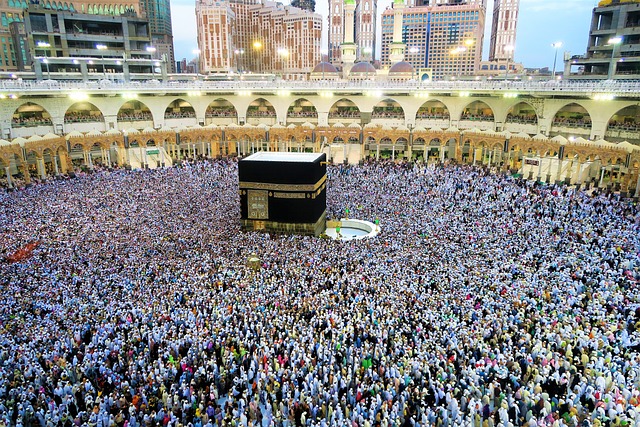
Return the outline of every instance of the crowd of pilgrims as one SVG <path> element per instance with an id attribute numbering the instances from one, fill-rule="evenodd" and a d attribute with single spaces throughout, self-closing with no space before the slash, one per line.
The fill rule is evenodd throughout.
<path id="1" fill-rule="evenodd" d="M 107 170 L 0 194 L 0 297 L 0 426 L 72 427 L 355 426 L 640 426 L 640 376 L 638 284 L 640 277 L 640 215 L 637 206 L 610 194 L 584 193 L 573 188 L 540 185 L 466 166 L 382 162 L 328 167 L 327 213 L 331 219 L 345 215 L 380 223 L 381 233 L 370 240 L 336 241 L 327 238 L 241 233 L 236 160 L 187 161 L 174 168 L 141 171 Z M 9 263 L 10 255 L 29 244 L 32 257 Z M 260 258 L 260 271 L 247 268 L 247 259 L 254 253 Z"/>

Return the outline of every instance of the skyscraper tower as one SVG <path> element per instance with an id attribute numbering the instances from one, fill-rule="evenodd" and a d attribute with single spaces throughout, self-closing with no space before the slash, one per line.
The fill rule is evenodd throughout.
<path id="1" fill-rule="evenodd" d="M 337 67 L 341 67 L 341 46 L 344 41 L 344 31 L 346 24 L 344 17 L 344 0 L 329 0 L 328 34 L 328 58 L 330 63 Z"/>
<path id="2" fill-rule="evenodd" d="M 516 33 L 519 5 L 519 0 L 494 0 L 494 5 L 490 44 L 489 61 L 495 61 L 504 60 L 513 62 L 516 37 Z"/>
<path id="3" fill-rule="evenodd" d="M 316 4 L 315 0 L 292 0 L 291 3 L 292 6 L 311 12 L 315 12 L 315 4 Z"/>
<path id="4" fill-rule="evenodd" d="M 363 61 L 372 62 L 374 57 L 376 46 L 376 28 L 377 6 L 377 0 L 359 0 L 356 5 L 355 18 L 355 41 L 358 51 L 357 53 L 358 61 Z"/>
<path id="5" fill-rule="evenodd" d="M 152 42 L 156 50 L 156 55 L 160 58 L 165 57 L 168 64 L 168 72 L 175 72 L 175 60 L 173 40 L 170 3 L 170 0 L 140 0 L 140 7 L 143 14 L 149 22 L 150 26 Z"/>

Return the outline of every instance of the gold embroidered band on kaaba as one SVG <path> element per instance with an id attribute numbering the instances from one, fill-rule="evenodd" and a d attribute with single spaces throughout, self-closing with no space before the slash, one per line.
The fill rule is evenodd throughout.
<path id="1" fill-rule="evenodd" d="M 325 183 L 326 179 L 326 174 L 318 182 L 314 184 L 278 184 L 272 183 L 250 182 L 239 182 L 239 189 L 258 189 L 262 190 L 285 191 L 291 191 L 310 192 L 315 191 L 321 187 Z"/>

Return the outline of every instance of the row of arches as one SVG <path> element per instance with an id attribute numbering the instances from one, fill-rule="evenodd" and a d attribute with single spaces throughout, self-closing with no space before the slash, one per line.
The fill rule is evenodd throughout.
<path id="1" fill-rule="evenodd" d="M 586 167 L 602 173 L 600 182 L 607 182 L 607 176 L 615 176 L 615 183 L 628 187 L 637 180 L 640 157 L 630 144 L 604 146 L 600 144 L 562 144 L 559 139 L 539 140 L 515 136 L 505 140 L 505 135 L 470 132 L 423 130 L 410 132 L 407 128 L 392 128 L 385 126 L 371 126 L 360 129 L 350 128 L 320 127 L 314 128 L 273 126 L 248 128 L 231 126 L 225 127 L 139 132 L 126 136 L 117 132 L 97 135 L 69 135 L 65 138 L 53 135 L 11 144 L 0 145 L 0 186 L 4 177 L 9 182 L 12 176 L 25 181 L 34 176 L 42 178 L 84 167 L 92 168 L 97 165 L 129 165 L 133 167 L 156 167 L 168 165 L 173 161 L 201 156 L 247 155 L 257 151 L 301 151 L 344 150 L 345 154 L 354 148 L 363 156 L 379 158 L 437 160 L 453 159 L 467 163 L 481 163 L 493 167 L 523 171 L 525 158 L 537 157 L 547 165 L 532 172 L 556 178 L 567 168 L 574 171 L 571 176 L 583 176 Z"/>
<path id="2" fill-rule="evenodd" d="M 505 124 L 537 126 L 540 118 L 532 105 L 523 101 L 511 107 L 504 118 L 496 117 L 492 108 L 483 101 L 477 100 L 469 103 L 462 111 L 459 117 L 460 121 L 492 123 L 502 120 Z M 581 129 L 590 130 L 592 125 L 591 116 L 584 107 L 576 103 L 571 103 L 561 108 L 554 116 L 552 122 L 551 136 L 566 129 L 577 130 Z M 50 113 L 37 103 L 27 102 L 16 109 L 12 117 L 12 127 L 52 126 L 52 119 Z M 608 120 L 607 132 L 640 132 L 640 106 L 633 104 L 614 113 Z M 447 127 L 451 116 L 449 109 L 443 102 L 436 100 L 428 100 L 420 106 L 415 116 L 415 124 L 428 123 Z M 239 115 L 237 108 L 229 101 L 219 97 L 208 105 L 205 112 L 206 124 L 217 123 L 237 123 Z M 90 102 L 77 102 L 70 106 L 64 114 L 64 123 L 104 122 L 104 116 L 101 110 Z M 117 114 L 117 122 L 154 122 L 154 116 L 149 107 L 143 102 L 136 100 L 129 100 L 122 105 Z M 264 122 L 269 125 L 275 123 L 277 117 L 276 108 L 265 98 L 258 98 L 249 104 L 244 116 L 248 121 Z M 287 111 L 287 122 L 305 122 L 317 123 L 318 113 L 313 103 L 303 97 L 291 103 Z M 344 121 L 361 121 L 362 113 L 354 101 L 344 98 L 335 102 L 330 109 L 328 116 L 329 120 Z M 372 120 L 383 120 L 388 119 L 402 121 L 407 119 L 404 109 L 400 104 L 392 99 L 385 99 L 374 106 L 371 116 Z M 176 99 L 167 106 L 164 113 L 164 120 L 179 119 L 196 119 L 196 112 L 192 104 L 183 99 Z M 537 133 L 534 129 L 531 133 Z"/>

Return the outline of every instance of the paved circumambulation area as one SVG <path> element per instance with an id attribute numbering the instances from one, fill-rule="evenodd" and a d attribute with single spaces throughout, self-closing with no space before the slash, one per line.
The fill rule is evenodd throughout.
<path id="1" fill-rule="evenodd" d="M 180 167 L 151 171 L 102 171 L 0 195 L 0 422 L 0 426 L 183 427 L 238 426 L 640 426 L 639 404 L 640 356 L 638 281 L 640 277 L 640 217 L 638 207 L 613 195 L 591 194 L 494 175 L 470 166 L 426 166 L 386 163 L 329 167 L 328 217 L 340 218 L 348 208 L 352 216 L 380 223 L 382 231 L 376 238 L 344 242 L 320 238 L 240 233 L 236 162 L 230 160 L 186 162 Z M 257 273 L 245 266 L 254 252 L 263 266 Z"/>

